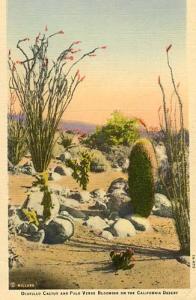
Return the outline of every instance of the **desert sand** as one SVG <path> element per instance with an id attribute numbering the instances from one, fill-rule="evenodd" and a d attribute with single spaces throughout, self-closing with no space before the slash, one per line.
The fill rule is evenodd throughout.
<path id="1" fill-rule="evenodd" d="M 10 272 L 10 288 L 17 288 L 74 289 L 130 289 L 185 288 L 189 288 L 190 284 L 190 268 L 176 260 L 179 249 L 179 244 L 174 225 L 173 219 L 160 217 L 151 215 L 150 220 L 153 230 L 152 232 L 140 232 L 136 236 L 122 239 L 117 237 L 112 241 L 108 241 L 92 232 L 86 227 L 79 222 L 75 222 L 75 233 L 71 240 L 59 245 L 52 245 L 40 244 L 28 241 L 24 238 L 18 236 L 11 239 L 10 242 L 16 253 L 21 258 L 22 266 L 17 268 L 13 268 Z M 16 205 L 22 204 L 26 196 L 27 187 L 30 187 L 33 180 L 32 176 L 19 174 L 21 175 L 9 175 L 9 203 Z M 112 249 L 124 249 L 131 246 L 135 251 L 135 266 L 130 270 L 123 270 L 115 271 L 112 266 L 109 254 Z M 96 188 L 101 188 L 106 190 L 114 179 L 121 177 L 127 178 L 127 175 L 121 172 L 111 170 L 104 173 L 90 174 L 90 181 L 87 189 L 91 191 Z M 78 184 L 69 176 L 65 176 L 57 182 L 50 182 L 52 186 L 61 186 L 79 190 Z M 89 211 L 85 204 L 81 204 L 81 210 Z"/>

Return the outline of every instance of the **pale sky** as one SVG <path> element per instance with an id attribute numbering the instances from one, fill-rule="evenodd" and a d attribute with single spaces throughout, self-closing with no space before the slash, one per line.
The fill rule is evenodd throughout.
<path id="1" fill-rule="evenodd" d="M 26 37 L 34 37 L 38 32 L 42 31 L 47 23 L 49 32 L 53 33 L 59 30 L 64 30 L 65 34 L 56 38 L 51 46 L 51 56 L 55 57 L 66 45 L 75 40 L 82 40 L 81 49 L 88 50 L 100 45 L 108 45 L 107 50 L 99 52 L 98 57 L 85 60 L 80 67 L 81 74 L 86 75 L 86 79 L 79 87 L 71 104 L 64 115 L 64 119 L 88 122 L 99 124 L 104 123 L 114 110 L 119 110 L 131 116 L 136 116 L 144 119 L 148 126 L 154 126 L 158 124 L 157 110 L 161 103 L 161 94 L 156 80 L 160 74 L 169 96 L 172 91 L 169 79 L 169 73 L 166 63 L 165 47 L 172 42 L 171 61 L 175 68 L 176 80 L 181 82 L 181 91 L 185 104 L 185 110 L 187 114 L 186 69 L 186 54 L 185 47 L 186 25 L 186 0 L 77 0 L 8 0 L 8 47 L 14 49 L 18 39 Z"/>

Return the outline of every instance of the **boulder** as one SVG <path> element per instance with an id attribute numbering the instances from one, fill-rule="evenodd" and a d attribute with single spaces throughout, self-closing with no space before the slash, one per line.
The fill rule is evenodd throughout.
<path id="1" fill-rule="evenodd" d="M 74 226 L 73 222 L 69 219 L 65 217 L 61 216 L 59 216 L 53 220 L 47 225 L 44 228 L 45 234 L 44 243 L 51 244 L 59 244 L 63 243 L 67 240 L 71 238 L 72 235 L 73 237 L 74 231 Z"/>
<path id="2" fill-rule="evenodd" d="M 162 168 L 163 169 L 167 169 L 168 167 L 168 160 L 166 152 L 166 149 L 163 143 L 160 142 L 159 144 L 155 146 L 155 150 L 158 163 L 158 166 Z"/>
<path id="3" fill-rule="evenodd" d="M 129 214 L 133 214 L 134 210 L 133 211 L 133 206 L 130 200 L 126 202 L 123 202 L 119 208 L 119 212 L 118 213 L 121 218 L 123 218 L 127 215 Z"/>
<path id="4" fill-rule="evenodd" d="M 77 208 L 79 208 L 80 205 L 79 205 L 78 201 L 70 198 L 61 197 L 60 200 L 60 211 L 65 210 L 66 210 L 66 207 Z"/>
<path id="5" fill-rule="evenodd" d="M 69 198 L 71 198 L 77 200 L 82 203 L 89 202 L 92 198 L 91 199 L 91 194 L 87 191 L 70 191 Z"/>
<path id="6" fill-rule="evenodd" d="M 173 216 L 172 211 L 172 207 L 171 203 L 168 198 L 165 195 L 157 193 L 155 195 L 155 204 L 152 210 L 152 212 L 153 214 L 158 216 L 172 218 Z"/>
<path id="7" fill-rule="evenodd" d="M 114 237 L 113 236 L 111 232 L 104 230 L 101 235 L 104 239 L 109 240 L 113 240 Z"/>
<path id="8" fill-rule="evenodd" d="M 65 176 L 66 174 L 64 168 L 65 167 L 60 166 L 56 166 L 53 171 L 58 174 L 62 176 Z"/>
<path id="9" fill-rule="evenodd" d="M 23 208 L 32 209 L 37 213 L 38 217 L 43 216 L 43 205 L 41 204 L 42 202 L 44 192 L 38 191 L 36 192 L 31 192 L 27 197 L 22 207 Z M 52 193 L 51 196 L 53 208 L 52 206 L 51 211 L 51 219 L 56 217 L 58 215 L 60 207 L 60 204 L 58 196 Z"/>
<path id="10" fill-rule="evenodd" d="M 35 224 L 31 223 L 30 223 L 28 227 L 28 234 L 32 236 L 33 235 L 37 233 L 38 232 L 38 228 Z"/>
<path id="11" fill-rule="evenodd" d="M 9 209 L 8 214 L 8 225 L 9 233 L 14 234 L 16 234 L 18 231 L 19 226 L 23 223 L 23 220 L 21 220 L 17 212 L 17 210 L 10 211 Z"/>
<path id="12" fill-rule="evenodd" d="M 123 193 L 128 194 L 129 187 L 128 186 L 128 181 L 123 178 L 118 178 L 113 181 L 112 182 L 109 188 L 108 189 L 107 193 L 112 194 L 115 190 L 115 193 L 117 189 L 119 193 Z"/>
<path id="13" fill-rule="evenodd" d="M 18 227 L 18 234 L 21 235 L 28 235 L 29 225 L 29 223 L 28 222 L 25 222 L 21 223 Z"/>
<path id="14" fill-rule="evenodd" d="M 43 242 L 45 238 L 45 233 L 44 229 L 41 229 L 41 230 L 34 232 L 29 238 L 29 240 L 39 243 L 43 243 Z"/>
<path id="15" fill-rule="evenodd" d="M 187 265 L 189 268 L 190 266 L 190 256 L 184 256 L 186 255 L 178 257 L 177 256 L 177 260 L 181 263 Z"/>
<path id="16" fill-rule="evenodd" d="M 108 227 L 107 223 L 101 218 L 98 216 L 90 216 L 88 220 L 83 223 L 83 225 L 85 225 L 94 231 L 101 232 L 106 228 Z"/>
<path id="17" fill-rule="evenodd" d="M 64 163 L 68 160 L 72 158 L 71 154 L 67 151 L 63 152 L 65 153 L 60 154 L 57 158 L 59 160 Z"/>
<path id="18" fill-rule="evenodd" d="M 112 212 L 117 211 L 118 213 L 121 209 L 121 213 L 126 215 L 127 214 L 131 213 L 131 205 L 129 205 L 130 203 L 130 198 L 127 194 L 122 192 L 118 190 L 115 191 L 114 190 L 112 194 L 108 194 L 108 200 L 106 204 L 109 211 Z"/>
<path id="19" fill-rule="evenodd" d="M 95 204 L 89 208 L 94 209 L 96 209 L 104 211 L 107 211 L 107 205 L 103 202 L 100 200 L 96 200 Z"/>
<path id="20" fill-rule="evenodd" d="M 86 219 L 86 215 L 82 212 L 81 211 L 71 207 L 61 207 L 60 212 L 61 215 L 63 211 L 64 212 L 65 212 L 69 215 L 70 215 L 74 218 Z M 61 209 L 64 208 L 64 210 Z"/>
<path id="21" fill-rule="evenodd" d="M 106 192 L 104 190 L 100 189 L 96 189 L 90 192 L 91 196 L 91 197 L 99 199 L 103 199 L 101 200 L 103 201 L 107 199 Z"/>
<path id="22" fill-rule="evenodd" d="M 131 222 L 125 219 L 120 218 L 120 219 L 115 222 L 113 226 L 113 230 L 114 230 L 116 236 L 124 238 L 125 237 L 131 237 L 135 235 L 136 233 L 136 231 L 134 227 Z"/>
<path id="23" fill-rule="evenodd" d="M 134 215 L 129 215 L 124 217 L 131 222 L 135 228 L 136 230 L 141 231 L 151 231 L 153 230 L 148 219 L 146 218 Z"/>

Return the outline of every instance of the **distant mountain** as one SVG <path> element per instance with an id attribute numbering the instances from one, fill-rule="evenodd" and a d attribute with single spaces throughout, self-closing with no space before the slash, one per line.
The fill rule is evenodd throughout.
<path id="1" fill-rule="evenodd" d="M 68 130 L 79 131 L 83 133 L 87 133 L 88 134 L 93 132 L 94 131 L 95 131 L 97 125 L 95 124 L 88 123 L 77 121 L 61 121 L 59 127 L 60 128 L 64 130 Z"/>

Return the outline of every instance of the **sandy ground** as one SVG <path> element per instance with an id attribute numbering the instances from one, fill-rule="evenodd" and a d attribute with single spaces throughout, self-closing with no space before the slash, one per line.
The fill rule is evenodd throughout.
<path id="1" fill-rule="evenodd" d="M 33 243 L 21 237 L 17 237 L 9 240 L 16 253 L 22 258 L 23 266 L 12 270 L 10 273 L 10 288 L 46 288 L 50 289 L 54 288 L 59 289 L 104 289 L 159 288 L 189 288 L 190 284 L 190 269 L 185 265 L 178 262 L 175 258 L 179 249 L 179 245 L 172 219 L 150 216 L 150 221 L 153 227 L 153 232 L 145 233 L 140 233 L 133 237 L 124 239 L 116 238 L 111 242 L 107 241 L 91 232 L 77 221 L 74 235 L 71 240 L 61 245 L 48 245 Z M 126 248 L 128 246 L 135 249 L 135 265 L 131 270 L 121 271 L 115 271 L 112 267 L 109 254 L 112 249 Z M 13 204 L 21 204 L 25 198 L 25 192 L 32 182 L 33 178 L 27 175 L 10 175 L 9 185 L 10 197 L 9 202 Z M 122 177 L 126 177 L 126 175 L 120 172 L 110 171 L 105 173 L 95 174 L 90 174 L 90 182 L 88 188 L 89 191 L 98 188 L 106 189 L 115 178 Z M 50 185 L 66 186 L 72 189 L 78 189 L 77 183 L 70 177 L 64 177 L 59 181 Z"/>

